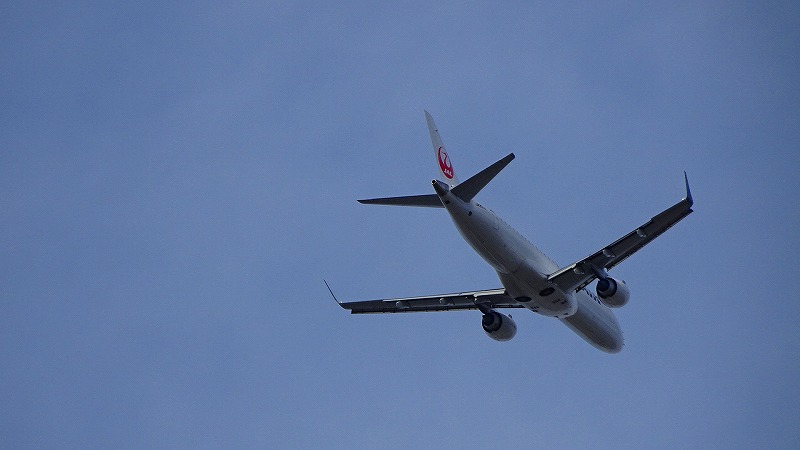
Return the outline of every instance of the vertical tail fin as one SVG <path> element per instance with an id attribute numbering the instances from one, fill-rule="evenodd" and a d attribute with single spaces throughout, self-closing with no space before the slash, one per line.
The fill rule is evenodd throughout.
<path id="1" fill-rule="evenodd" d="M 452 162 L 445 148 L 434 121 L 431 115 L 426 110 L 425 113 L 426 119 L 433 147 L 437 162 L 437 168 L 439 175 L 439 179 L 451 186 L 454 186 L 459 184 L 458 178 L 456 177 Z"/>

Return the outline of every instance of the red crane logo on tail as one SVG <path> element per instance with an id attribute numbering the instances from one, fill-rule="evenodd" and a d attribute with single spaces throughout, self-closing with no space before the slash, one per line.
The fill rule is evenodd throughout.
<path id="1" fill-rule="evenodd" d="M 454 171 L 448 155 L 444 147 L 438 147 L 438 160 L 440 167 L 441 171 L 447 179 L 453 179 L 454 175 Z"/>

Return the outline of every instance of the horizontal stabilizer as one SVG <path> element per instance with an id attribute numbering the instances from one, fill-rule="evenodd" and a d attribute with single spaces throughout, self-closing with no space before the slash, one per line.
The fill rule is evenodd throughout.
<path id="1" fill-rule="evenodd" d="M 458 185 L 452 188 L 451 192 L 467 203 L 473 198 L 504 168 L 515 158 L 515 154 L 511 153 L 510 154 Z"/>
<path id="2" fill-rule="evenodd" d="M 366 204 L 372 204 L 398 206 L 431 207 L 443 208 L 443 205 L 438 195 L 434 194 L 426 194 L 428 195 L 405 196 L 397 197 L 381 198 L 358 200 L 359 203 Z"/>

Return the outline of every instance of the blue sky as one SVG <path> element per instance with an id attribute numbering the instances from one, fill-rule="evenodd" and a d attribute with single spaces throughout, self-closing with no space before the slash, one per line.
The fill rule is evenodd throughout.
<path id="1" fill-rule="evenodd" d="M 424 448 L 458 447 L 557 448 L 796 448 L 800 443 L 800 344 L 797 264 L 800 187 L 800 8 L 796 2 L 563 3 L 403 2 L 385 6 L 350 3 L 241 2 L 188 4 L 87 2 L 46 5 L 6 1 L 0 10 L 0 444 L 10 448 L 292 448 L 347 447 Z M 622 236 L 683 196 L 682 170 L 689 172 L 697 212 L 613 271 L 631 287 L 632 301 L 618 312 L 627 343 L 620 355 L 601 354 L 556 321 L 517 311 L 518 337 L 504 345 L 488 339 L 479 327 L 480 313 L 350 316 L 331 300 L 321 279 L 327 278 L 341 298 L 354 300 L 500 287 L 495 273 L 463 242 L 442 210 L 359 206 L 356 198 L 428 193 L 435 168 L 422 109 L 432 112 L 462 180 L 513 150 L 518 157 L 478 197 L 559 263 L 567 264 Z"/>

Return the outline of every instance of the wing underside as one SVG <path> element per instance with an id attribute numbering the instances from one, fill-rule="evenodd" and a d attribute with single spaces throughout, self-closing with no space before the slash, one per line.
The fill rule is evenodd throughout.
<path id="1" fill-rule="evenodd" d="M 522 307 L 503 289 L 489 290 L 427 296 L 348 302 L 338 302 L 342 308 L 350 310 L 352 314 L 379 313 L 424 312 L 441 311 L 470 310 L 480 309 L 480 307 L 497 308 L 518 308 Z"/>
<path id="2" fill-rule="evenodd" d="M 693 201 L 686 178 L 686 198 L 660 213 L 647 222 L 606 247 L 579 261 L 563 268 L 549 276 L 549 280 L 565 292 L 580 290 L 597 278 L 597 273 L 612 268 L 652 241 L 692 212 Z"/>

